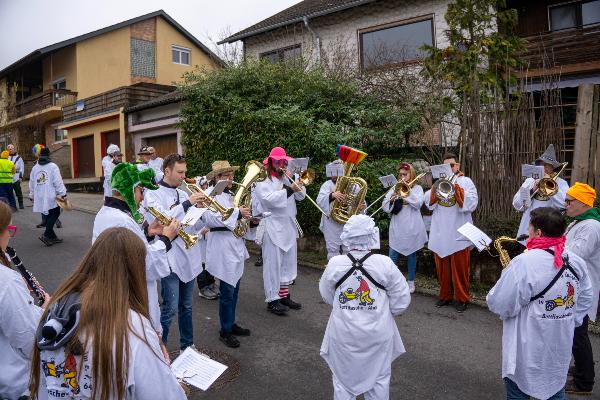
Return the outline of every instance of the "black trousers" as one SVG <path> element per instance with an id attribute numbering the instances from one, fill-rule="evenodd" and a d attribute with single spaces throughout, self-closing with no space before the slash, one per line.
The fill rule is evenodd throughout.
<path id="1" fill-rule="evenodd" d="M 588 323 L 589 319 L 587 315 L 586 315 L 581 326 L 576 328 L 574 332 L 572 352 L 573 353 L 575 369 L 573 375 L 574 382 L 577 388 L 581 390 L 592 390 L 594 385 L 594 379 L 595 375 L 594 368 L 594 362 L 591 343 L 588 334 Z"/>
<path id="2" fill-rule="evenodd" d="M 18 201 L 19 207 L 23 207 L 23 196 L 21 186 L 21 180 L 18 181 L 13 183 L 13 189 L 15 193 L 16 197 Z"/>
<path id="3" fill-rule="evenodd" d="M 45 229 L 44 236 L 49 239 L 56 239 L 57 237 L 53 229 L 55 224 L 59 217 L 60 213 L 60 207 L 56 207 L 49 210 L 45 222 Z"/>

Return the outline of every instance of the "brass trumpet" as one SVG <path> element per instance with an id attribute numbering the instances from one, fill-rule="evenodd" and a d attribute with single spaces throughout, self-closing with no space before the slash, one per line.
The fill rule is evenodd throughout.
<path id="1" fill-rule="evenodd" d="M 235 208 L 226 208 L 219 203 L 213 198 L 208 195 L 204 190 L 194 183 L 188 182 L 195 180 L 188 178 L 184 179 L 184 183 L 187 189 L 192 193 L 200 193 L 205 196 L 206 200 L 202 202 L 204 206 L 211 211 L 221 214 L 222 220 L 227 220 L 232 214 Z"/>
<path id="2" fill-rule="evenodd" d="M 178 232 L 178 236 L 184 241 L 186 250 L 192 248 L 196 244 L 198 239 L 198 235 L 192 234 L 185 232 L 185 230 L 181 228 Z M 173 219 L 164 214 L 154 207 L 143 207 L 148 212 L 163 225 L 169 225 Z"/>
<path id="3" fill-rule="evenodd" d="M 299 173 L 299 180 L 302 185 L 306 187 L 313 183 L 316 175 L 314 170 L 309 168 Z M 306 192 L 305 197 L 324 215 L 329 219 L 329 216 Z M 283 168 L 278 169 L 289 179 L 292 184 L 294 183 L 293 177 L 288 173 L 287 169 Z"/>

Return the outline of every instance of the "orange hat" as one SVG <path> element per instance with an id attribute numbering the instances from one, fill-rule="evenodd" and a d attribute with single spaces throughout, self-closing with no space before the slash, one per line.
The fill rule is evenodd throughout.
<path id="1" fill-rule="evenodd" d="M 593 207 L 596 196 L 596 191 L 590 186 L 584 183 L 576 182 L 572 187 L 568 189 L 567 194 L 577 200 L 591 207 Z"/>
<path id="2" fill-rule="evenodd" d="M 9 152 L 6 150 L 5 150 L 0 153 L 0 158 L 7 159 L 8 159 L 9 156 Z"/>

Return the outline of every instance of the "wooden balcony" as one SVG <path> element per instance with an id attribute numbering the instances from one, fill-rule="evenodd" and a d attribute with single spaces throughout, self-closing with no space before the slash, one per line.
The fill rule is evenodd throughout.
<path id="1" fill-rule="evenodd" d="M 42 112 L 47 109 L 53 107 L 61 107 L 67 104 L 74 103 L 77 99 L 77 92 L 73 92 L 65 89 L 51 89 L 29 97 L 15 104 L 15 117 L 18 119 L 31 113 Z"/>
<path id="2" fill-rule="evenodd" d="M 63 122 L 69 122 L 98 115 L 117 110 L 122 107 L 132 106 L 155 98 L 175 90 L 173 86 L 153 84 L 136 84 L 136 85 L 120 87 L 116 89 L 80 100 L 73 104 L 68 104 L 63 107 Z"/>
<path id="3" fill-rule="evenodd" d="M 526 49 L 522 56 L 523 60 L 527 63 L 529 69 L 528 76 L 539 76 L 547 74 L 562 74 L 585 73 L 595 71 L 600 71 L 600 24 L 590 27 L 569 29 L 564 31 L 546 32 L 524 38 L 527 40 Z"/>

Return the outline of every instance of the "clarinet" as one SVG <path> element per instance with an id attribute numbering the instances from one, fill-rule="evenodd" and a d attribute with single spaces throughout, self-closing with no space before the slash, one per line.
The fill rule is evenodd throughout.
<path id="1" fill-rule="evenodd" d="M 33 275 L 33 274 L 24 267 L 21 260 L 17 255 L 15 250 L 11 247 L 7 246 L 6 250 L 6 254 L 8 254 L 12 262 L 22 276 L 26 283 L 29 289 L 32 293 L 35 301 L 35 304 L 39 306 L 44 303 L 46 293 L 43 287 Z"/>

